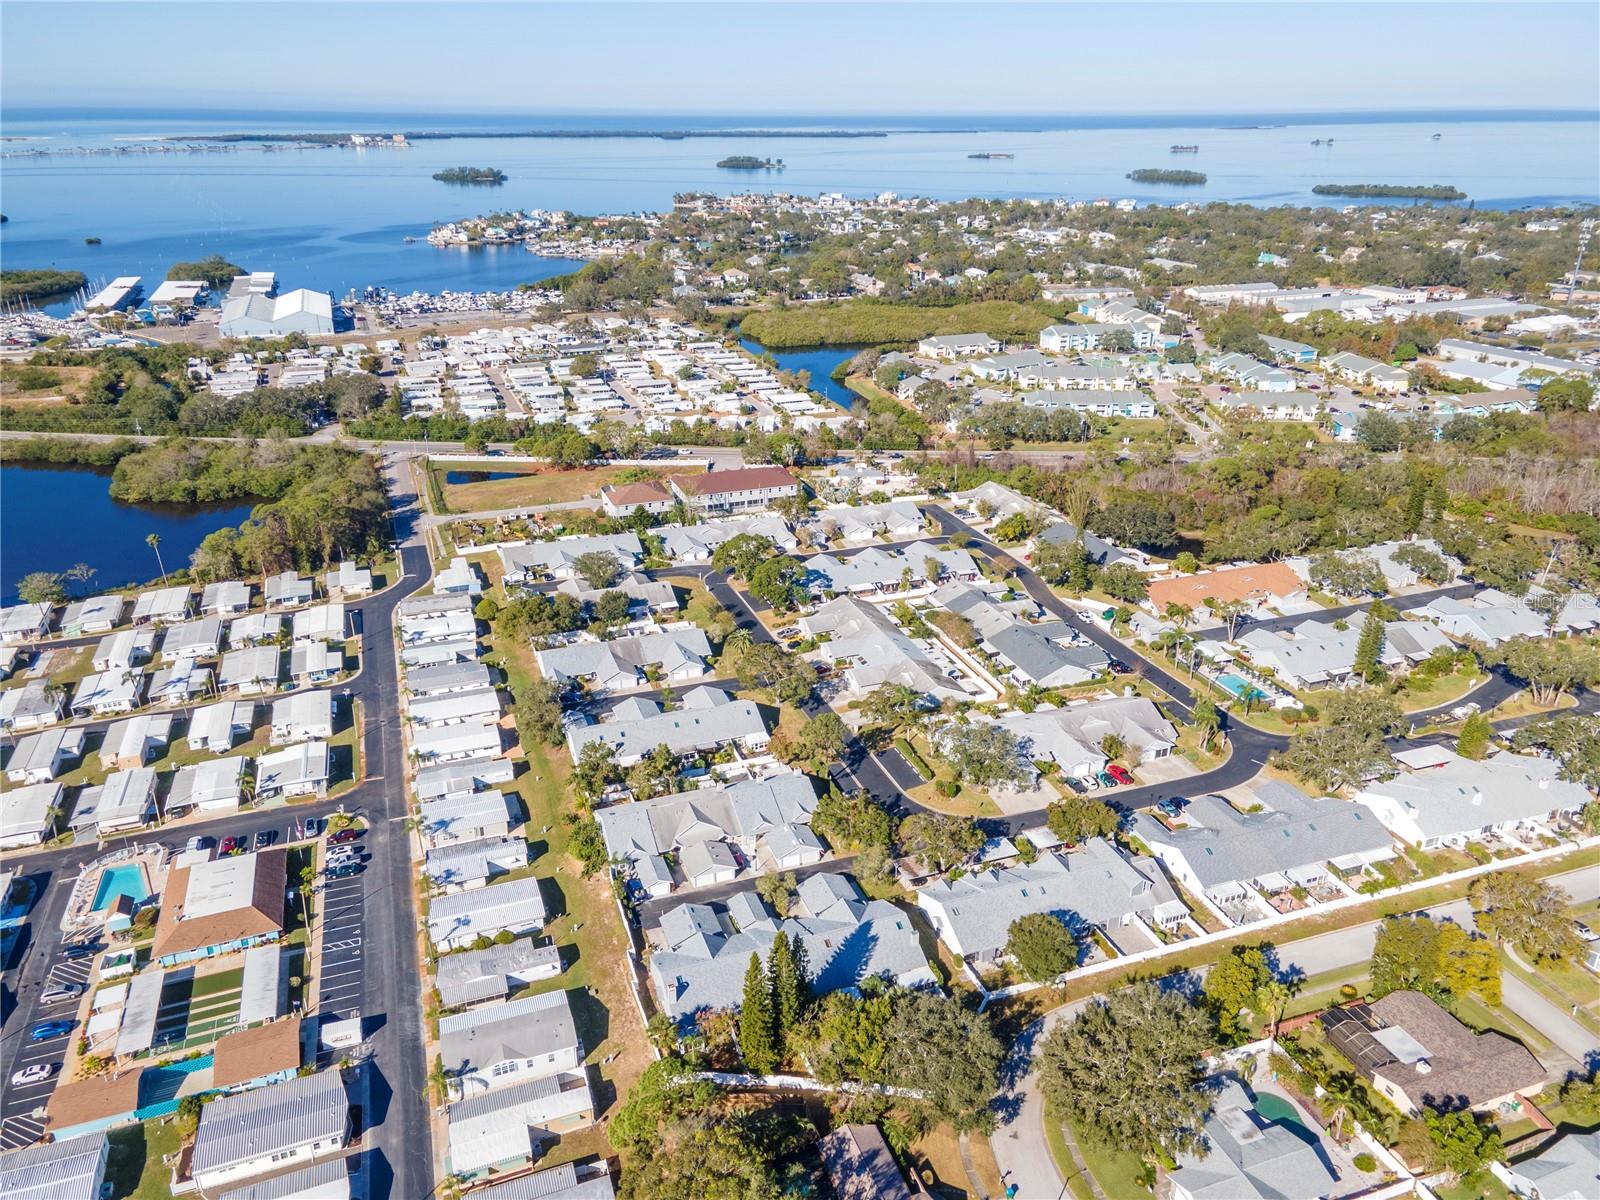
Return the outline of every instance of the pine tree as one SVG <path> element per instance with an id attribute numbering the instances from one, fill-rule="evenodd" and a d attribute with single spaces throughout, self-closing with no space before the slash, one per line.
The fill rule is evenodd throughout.
<path id="1" fill-rule="evenodd" d="M 780 931 L 776 935 L 768 962 L 772 994 L 773 1022 L 776 1042 L 780 1050 L 800 1023 L 807 998 L 806 957 L 804 944 L 798 940 L 791 943 L 786 933 Z"/>
<path id="2" fill-rule="evenodd" d="M 1073 592 L 1080 593 L 1088 589 L 1092 582 L 1091 565 L 1087 551 L 1080 537 L 1070 545 L 1066 553 L 1065 571 L 1067 588 Z"/>
<path id="3" fill-rule="evenodd" d="M 1407 531 L 1414 534 L 1419 531 L 1426 517 L 1428 502 L 1432 488 L 1431 484 L 1427 477 L 1419 473 L 1412 477 L 1405 503 L 1405 519 Z"/>
<path id="4" fill-rule="evenodd" d="M 1383 649 L 1385 632 L 1382 618 L 1376 605 L 1368 612 L 1359 637 L 1353 665 L 1354 672 L 1369 683 L 1381 677 L 1380 657 Z"/>
<path id="5" fill-rule="evenodd" d="M 1464 758 L 1476 760 L 1484 759 L 1488 751 L 1492 727 L 1486 714 L 1474 713 L 1466 719 L 1458 736 L 1457 753 Z"/>
<path id="6" fill-rule="evenodd" d="M 752 952 L 745 978 L 739 1025 L 739 1041 L 742 1054 L 749 1072 L 759 1075 L 769 1074 L 778 1064 L 771 985 L 758 953 Z"/>

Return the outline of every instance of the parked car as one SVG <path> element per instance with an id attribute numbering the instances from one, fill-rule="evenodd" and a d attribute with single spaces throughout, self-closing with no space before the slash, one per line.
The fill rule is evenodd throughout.
<path id="1" fill-rule="evenodd" d="M 1171 797 L 1157 803 L 1156 808 L 1157 812 L 1170 819 L 1176 819 L 1189 802 L 1183 797 Z"/>
<path id="2" fill-rule="evenodd" d="M 214 839 L 204 836 L 197 836 L 189 839 L 185 846 L 186 851 L 191 852 L 209 849 L 215 845 Z"/>
<path id="3" fill-rule="evenodd" d="M 67 1035 L 75 1027 L 76 1021 L 63 1019 L 41 1022 L 34 1026 L 30 1035 L 30 1040 L 35 1042 L 49 1040 Z"/>
<path id="4" fill-rule="evenodd" d="M 1126 768 L 1114 763 L 1107 766 L 1107 771 L 1118 784 L 1127 785 L 1135 782 L 1133 775 Z"/>
<path id="5" fill-rule="evenodd" d="M 1119 786 L 1119 781 L 1108 771 L 1101 771 L 1097 776 L 1097 780 L 1100 786 L 1105 787 L 1114 787 Z"/>
<path id="6" fill-rule="evenodd" d="M 326 877 L 332 879 L 343 878 L 359 874 L 364 868 L 359 862 L 348 861 L 339 865 L 328 868 L 325 872 Z"/>
<path id="7" fill-rule="evenodd" d="M 352 827 L 347 827 L 330 835 L 328 841 L 330 845 L 338 845 L 348 843 L 359 839 L 362 835 L 362 830 Z"/>
<path id="8" fill-rule="evenodd" d="M 83 984 L 72 982 L 67 983 L 53 984 L 42 991 L 39 1003 L 47 1005 L 77 998 L 86 990 Z"/>
<path id="9" fill-rule="evenodd" d="M 91 957 L 102 948 L 98 943 L 78 943 L 64 946 L 62 954 L 63 959 L 70 961 Z"/>
<path id="10" fill-rule="evenodd" d="M 14 1073 L 11 1078 L 11 1085 L 18 1086 L 43 1081 L 51 1078 L 58 1068 L 57 1064 L 47 1063 L 37 1063 L 21 1069 Z"/>
<path id="11" fill-rule="evenodd" d="M 256 850 L 260 850 L 270 847 L 275 840 L 276 834 L 274 830 L 261 830 L 255 835 L 254 846 Z"/>
<path id="12" fill-rule="evenodd" d="M 244 839 L 236 836 L 227 836 L 220 845 L 219 855 L 228 856 L 242 851 L 244 847 Z"/>
<path id="13" fill-rule="evenodd" d="M 313 839 L 321 835 L 325 830 L 325 823 L 323 819 L 313 817 L 305 820 L 303 828 L 304 832 L 303 836 L 308 839 Z"/>
<path id="14" fill-rule="evenodd" d="M 1126 664 L 1116 659 L 1108 659 L 1107 664 L 1108 670 L 1114 675 L 1123 675 L 1129 673 L 1130 669 Z"/>

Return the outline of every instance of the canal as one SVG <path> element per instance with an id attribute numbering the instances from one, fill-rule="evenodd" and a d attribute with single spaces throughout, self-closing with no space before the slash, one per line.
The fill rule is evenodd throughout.
<path id="1" fill-rule="evenodd" d="M 782 350 L 770 350 L 750 337 L 741 335 L 741 346 L 754 355 L 770 354 L 783 370 L 793 372 L 806 371 L 810 373 L 811 389 L 842 408 L 850 409 L 859 397 L 842 383 L 832 379 L 832 372 L 840 363 L 848 361 L 864 347 L 855 345 L 806 347 Z"/>

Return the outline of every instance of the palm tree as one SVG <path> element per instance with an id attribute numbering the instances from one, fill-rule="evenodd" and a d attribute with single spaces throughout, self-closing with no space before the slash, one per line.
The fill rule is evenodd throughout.
<path id="1" fill-rule="evenodd" d="M 1274 1045 L 1283 1011 L 1291 994 L 1291 986 L 1281 980 L 1273 979 L 1257 988 L 1257 1004 L 1264 1009 L 1269 1016 L 1268 1036 L 1269 1048 Z"/>
<path id="2" fill-rule="evenodd" d="M 1172 622 L 1180 629 L 1185 629 L 1193 618 L 1193 606 L 1174 601 L 1167 604 L 1163 612 L 1166 619 Z"/>
<path id="3" fill-rule="evenodd" d="M 162 574 L 164 587 L 167 583 L 168 577 L 159 550 L 159 546 L 162 540 L 159 533 L 152 533 L 147 535 L 146 542 L 155 553 L 158 560 L 158 565 Z"/>

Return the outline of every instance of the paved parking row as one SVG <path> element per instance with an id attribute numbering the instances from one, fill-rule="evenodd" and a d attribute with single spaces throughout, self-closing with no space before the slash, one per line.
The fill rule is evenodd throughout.
<path id="1" fill-rule="evenodd" d="M 364 976 L 366 969 L 364 936 L 365 914 L 365 875 L 364 871 L 356 875 L 333 879 L 323 878 L 319 895 L 321 914 L 320 952 L 317 1009 L 327 1019 L 346 1019 L 362 1015 L 365 998 Z"/>
<path id="2" fill-rule="evenodd" d="M 59 1079 L 59 1071 L 71 1039 L 81 1031 L 74 1029 L 61 1036 L 38 1042 L 28 1040 L 34 1027 L 42 1021 L 74 1019 L 82 997 L 63 998 L 45 1005 L 41 993 L 50 988 L 66 984 L 87 985 L 92 969 L 92 958 L 70 961 L 60 958 L 60 946 L 54 949 L 55 958 L 45 975 L 40 989 L 41 999 L 36 1003 L 30 1021 L 18 1024 L 8 1036 L 20 1040 L 9 1065 L 12 1075 L 43 1064 L 57 1068 L 48 1078 L 21 1084 L 5 1080 L 0 1111 L 0 1150 L 16 1149 L 38 1140 L 44 1132 L 43 1118 L 34 1114 L 47 1103 Z"/>

